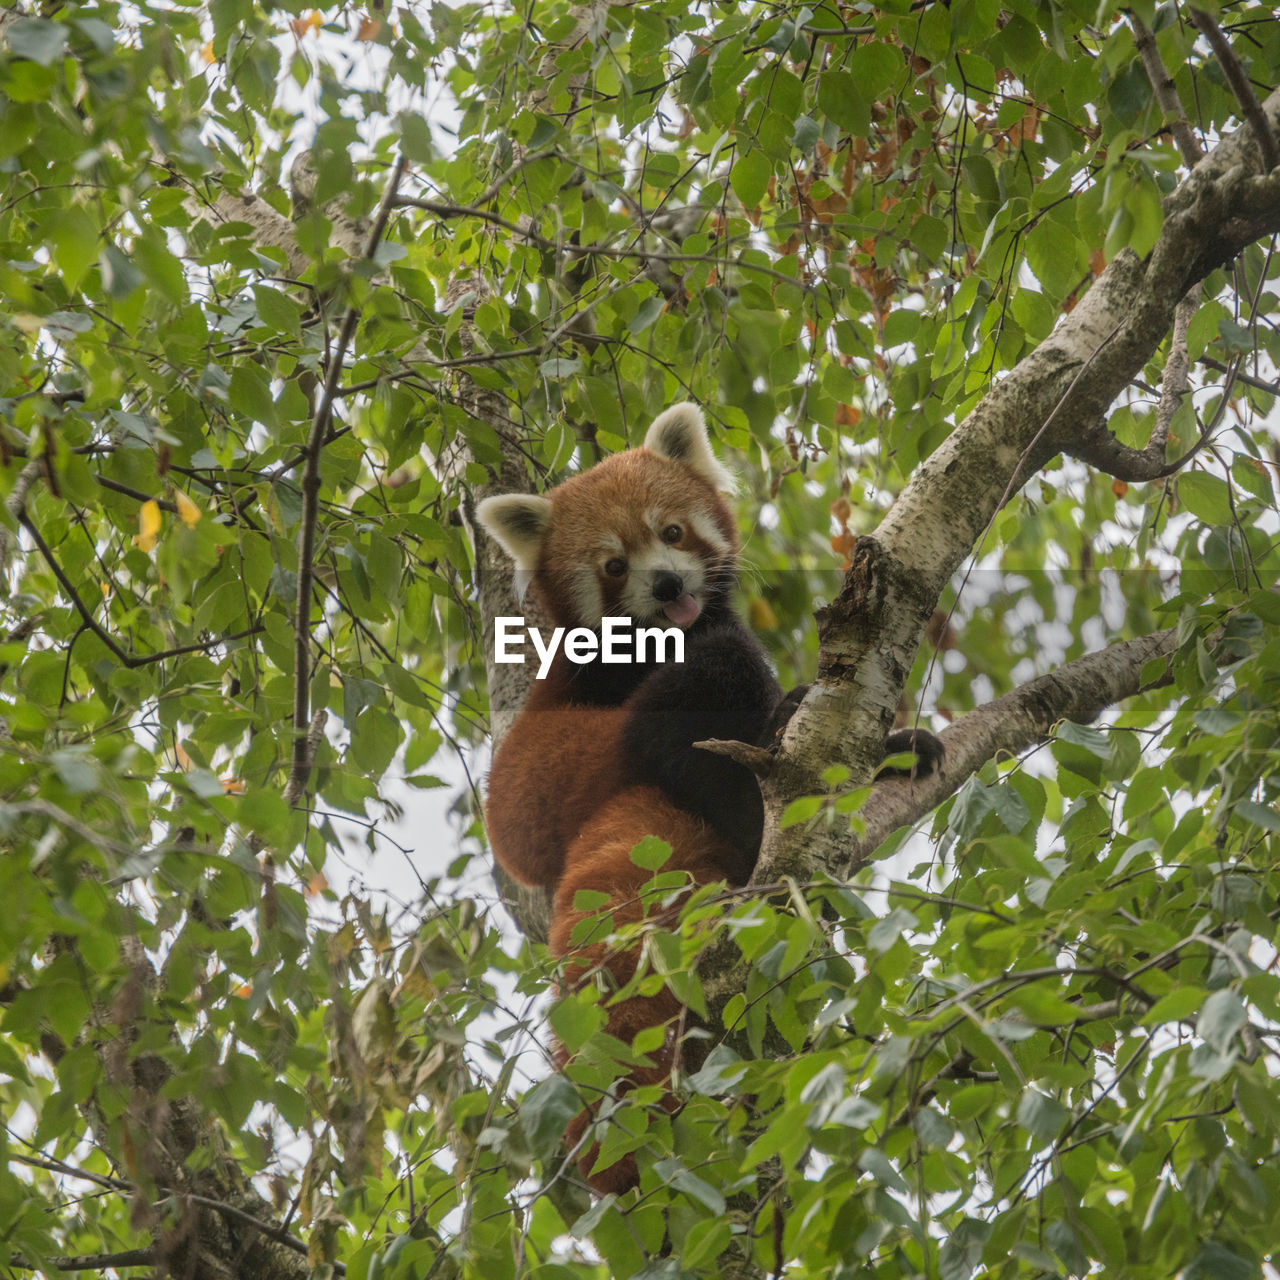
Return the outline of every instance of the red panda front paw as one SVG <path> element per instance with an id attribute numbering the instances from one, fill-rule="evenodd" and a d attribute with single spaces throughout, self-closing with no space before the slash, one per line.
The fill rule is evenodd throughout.
<path id="1" fill-rule="evenodd" d="M 874 780 L 879 781 L 888 778 L 923 778 L 942 771 L 942 766 L 945 760 L 945 749 L 941 741 L 931 732 L 921 729 L 903 729 L 890 732 L 885 743 L 886 756 L 914 752 L 917 762 L 909 768 L 895 767 L 884 767 L 877 772 Z"/>
<path id="2" fill-rule="evenodd" d="M 756 745 L 770 748 L 777 746 L 786 727 L 811 687 L 807 682 L 796 686 L 783 695 L 776 705 Z"/>

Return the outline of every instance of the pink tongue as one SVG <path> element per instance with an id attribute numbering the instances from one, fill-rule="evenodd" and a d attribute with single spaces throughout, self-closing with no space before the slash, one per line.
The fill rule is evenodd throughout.
<path id="1" fill-rule="evenodd" d="M 680 628 L 686 628 L 693 624 L 701 612 L 701 606 L 692 594 L 686 593 L 663 606 L 663 611 L 670 621 Z"/>

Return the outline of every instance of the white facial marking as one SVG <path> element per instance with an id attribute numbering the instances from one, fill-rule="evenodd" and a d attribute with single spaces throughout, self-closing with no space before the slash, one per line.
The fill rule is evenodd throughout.
<path id="1" fill-rule="evenodd" d="M 598 625 L 604 615 L 602 594 L 594 573 L 588 569 L 572 574 L 571 591 L 574 607 L 574 616 L 581 619 L 587 627 L 594 627 Z"/>
<path id="2" fill-rule="evenodd" d="M 688 519 L 691 529 L 702 541 L 722 555 L 727 554 L 731 549 L 731 545 L 716 522 L 703 514 L 695 512 L 690 515 Z"/>

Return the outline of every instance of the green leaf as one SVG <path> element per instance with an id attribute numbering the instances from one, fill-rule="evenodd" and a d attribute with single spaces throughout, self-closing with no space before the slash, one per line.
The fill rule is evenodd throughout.
<path id="1" fill-rule="evenodd" d="M 54 251 L 55 260 L 70 292 L 75 291 L 86 273 L 98 259 L 99 224 L 84 207 L 73 206 L 61 211 L 53 221 L 50 236 Z"/>
<path id="2" fill-rule="evenodd" d="M 723 1217 L 726 1207 L 724 1196 L 712 1185 L 696 1175 L 677 1157 L 669 1157 L 655 1162 L 654 1169 L 660 1178 L 704 1206 L 715 1216 Z"/>
<path id="3" fill-rule="evenodd" d="M 1033 1088 L 1028 1088 L 1022 1095 L 1017 1108 L 1017 1120 L 1019 1125 L 1041 1141 L 1050 1141 L 1057 1137 L 1068 1117 L 1068 1112 L 1058 1101 Z"/>
<path id="4" fill-rule="evenodd" d="M 1204 1001 L 1197 1022 L 1197 1033 L 1211 1049 L 1221 1054 L 1231 1047 L 1235 1037 L 1247 1021 L 1247 1012 L 1236 992 L 1228 987 L 1211 993 Z"/>
<path id="5" fill-rule="evenodd" d="M 868 933 L 867 944 L 875 952 L 882 953 L 888 950 L 898 939 L 904 931 L 909 931 L 917 927 L 918 919 L 912 912 L 901 908 L 895 908 L 885 918 L 878 920 Z"/>
<path id="6" fill-rule="evenodd" d="M 650 871 L 657 871 L 671 859 L 673 851 L 670 844 L 654 836 L 646 836 L 630 850 L 630 860 L 637 866 Z"/>
<path id="7" fill-rule="evenodd" d="M 1159 999 L 1143 1016 L 1142 1023 L 1147 1026 L 1156 1026 L 1165 1023 L 1185 1020 L 1200 1009 L 1206 998 L 1206 993 L 1202 988 L 1192 986 L 1178 988 Z"/>
<path id="8" fill-rule="evenodd" d="M 534 1155 L 547 1161 L 555 1154 L 566 1126 L 583 1108 L 574 1086 L 561 1074 L 553 1073 L 540 1081 L 525 1093 L 520 1105 L 521 1127 Z"/>
<path id="9" fill-rule="evenodd" d="M 649 327 L 663 312 L 666 306 L 666 299 L 658 295 L 645 300 L 637 310 L 629 325 L 630 333 L 639 334 Z"/>
<path id="10" fill-rule="evenodd" d="M 67 37 L 66 28 L 60 23 L 37 17 L 23 17 L 13 21 L 4 28 L 5 41 L 14 53 L 44 66 L 49 66 L 64 55 Z"/>
<path id="11" fill-rule="evenodd" d="M 754 209 L 762 203 L 773 171 L 771 163 L 766 155 L 760 150 L 746 150 L 735 162 L 730 173 L 730 181 L 736 195 L 746 209 Z"/>
<path id="12" fill-rule="evenodd" d="M 1242 800 L 1235 807 L 1236 814 L 1254 825 L 1269 831 L 1280 833 L 1280 810 L 1274 807 L 1261 805 L 1249 800 Z"/>
<path id="13" fill-rule="evenodd" d="M 104 286 L 111 297 L 117 301 L 126 299 L 143 284 L 143 276 L 126 256 L 113 245 L 108 245 L 102 253 L 101 262 Z"/>
<path id="14" fill-rule="evenodd" d="M 856 46 L 847 64 L 862 94 L 871 101 L 878 101 L 890 91 L 906 81 L 907 71 L 902 49 L 894 44 L 876 40 L 871 40 Z"/>
<path id="15" fill-rule="evenodd" d="M 858 1157 L 858 1166 L 873 1176 L 883 1186 L 904 1194 L 908 1187 L 884 1152 L 874 1147 L 867 1147 L 861 1151 Z"/>
<path id="16" fill-rule="evenodd" d="M 1201 470 L 1182 473 L 1178 480 L 1177 490 L 1179 499 L 1190 512 L 1207 525 L 1228 525 L 1232 523 L 1232 517 L 1228 485 L 1222 480 Z"/>
<path id="17" fill-rule="evenodd" d="M 829 70 L 823 73 L 818 85 L 817 102 L 822 112 L 843 131 L 855 136 L 864 136 L 870 124 L 870 97 L 851 73 L 840 70 Z"/>
<path id="18" fill-rule="evenodd" d="M 1211 1241 L 1203 1245 L 1190 1264 L 1180 1274 L 1181 1280 L 1254 1280 L 1260 1273 L 1255 1261 L 1243 1257 L 1217 1242 Z"/>
<path id="19" fill-rule="evenodd" d="M 797 798 L 789 803 L 783 814 L 779 824 L 780 828 L 784 829 L 807 822 L 821 810 L 825 802 L 825 797 L 819 796 L 806 796 Z"/>

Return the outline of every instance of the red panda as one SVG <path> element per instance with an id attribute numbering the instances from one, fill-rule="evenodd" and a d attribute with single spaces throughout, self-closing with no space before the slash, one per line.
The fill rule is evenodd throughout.
<path id="1" fill-rule="evenodd" d="M 512 495 L 485 499 L 476 509 L 480 524 L 514 558 L 555 626 L 599 628 L 604 617 L 628 617 L 638 626 L 679 627 L 686 637 L 683 663 L 576 664 L 560 650 L 493 758 L 484 819 L 499 864 L 522 883 L 555 887 L 550 944 L 555 955 L 571 958 L 570 983 L 603 965 L 620 986 L 634 973 L 635 957 L 597 944 L 574 948 L 570 935 L 584 915 L 572 906 L 579 889 L 605 890 L 616 926 L 642 918 L 638 889 L 653 874 L 632 863 L 631 850 L 645 835 L 657 835 L 674 849 L 666 869 L 684 870 L 697 882 L 747 882 L 762 838 L 763 807 L 756 781 L 740 764 L 692 747 L 708 737 L 757 742 L 772 735 L 772 718 L 783 696 L 761 646 L 729 606 L 740 551 L 735 517 L 722 492 L 731 482 L 711 451 L 700 409 L 686 402 L 668 409 L 650 427 L 642 447 L 607 458 L 542 496 Z M 680 1009 L 666 991 L 609 1007 L 606 1031 L 629 1044 L 638 1030 L 669 1021 Z M 620 1191 L 636 1181 L 633 1160 L 590 1176 L 597 1191 Z M 671 1069 L 668 1049 L 633 1081 L 662 1081 Z M 578 1141 L 591 1117 L 587 1111 L 570 1127 L 570 1138 Z M 594 1148 L 581 1159 L 585 1174 L 594 1162 Z"/>
<path id="2" fill-rule="evenodd" d="M 574 663 L 561 648 L 494 756 L 484 817 L 492 850 L 503 868 L 522 883 L 555 888 L 549 947 L 565 960 L 570 985 L 601 969 L 621 988 L 635 973 L 636 955 L 600 943 L 574 944 L 573 928 L 589 915 L 573 907 L 580 890 L 604 891 L 617 927 L 643 918 L 639 889 L 653 874 L 632 862 L 631 851 L 646 834 L 662 838 L 674 851 L 664 869 L 685 871 L 695 883 L 749 881 L 763 830 L 763 803 L 756 780 L 743 765 L 692 746 L 712 737 L 769 746 L 798 704 L 806 685 L 783 696 L 760 643 L 729 605 L 740 556 L 736 521 L 724 494 L 731 480 L 713 455 L 700 409 L 681 402 L 653 422 L 642 446 L 607 458 L 541 496 L 513 495 L 487 498 L 476 507 L 479 524 L 510 554 L 556 627 L 600 629 L 605 617 L 627 617 L 637 626 L 676 626 L 685 634 L 684 662 Z M 680 1006 L 665 987 L 658 995 L 608 1004 L 605 1031 L 630 1045 L 637 1031 L 674 1021 Z M 622 1192 L 638 1181 L 633 1157 L 592 1173 L 598 1146 L 588 1146 L 578 1163 L 597 1192 Z M 622 1086 L 665 1082 L 674 1063 L 671 1040 Z M 588 1104 L 567 1130 L 570 1144 L 580 1144 L 595 1110 Z M 921 733 L 913 736 L 925 771 L 939 759 Z M 912 731 L 889 735 L 889 751 L 911 750 Z"/>

